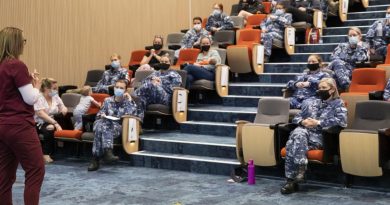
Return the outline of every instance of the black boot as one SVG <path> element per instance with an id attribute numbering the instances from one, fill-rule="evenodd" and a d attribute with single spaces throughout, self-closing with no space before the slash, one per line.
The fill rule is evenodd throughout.
<path id="1" fill-rule="evenodd" d="M 281 188 L 281 193 L 284 194 L 290 194 L 295 192 L 298 191 L 298 184 L 292 179 L 287 179 L 287 183 Z"/>
<path id="2" fill-rule="evenodd" d="M 95 157 L 94 156 L 88 167 L 88 171 L 94 171 L 98 170 L 100 165 L 99 162 L 99 158 Z"/>
<path id="3" fill-rule="evenodd" d="M 104 155 L 103 158 L 106 163 L 111 163 L 116 162 L 120 159 L 118 157 L 113 155 L 113 150 L 111 149 L 105 149 Z"/>

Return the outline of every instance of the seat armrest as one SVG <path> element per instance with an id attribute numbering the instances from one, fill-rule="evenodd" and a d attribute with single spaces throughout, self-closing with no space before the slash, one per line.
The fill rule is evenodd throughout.
<path id="1" fill-rule="evenodd" d="M 252 123 L 250 121 L 242 120 L 238 120 L 234 122 L 237 124 L 243 124 Z"/>
<path id="2" fill-rule="evenodd" d="M 71 113 L 67 113 L 64 115 L 61 113 L 59 113 L 54 115 L 54 118 L 62 128 L 64 130 L 73 130 L 74 128 L 71 118 L 74 115 Z"/>
<path id="3" fill-rule="evenodd" d="M 390 168 L 388 165 L 388 163 L 390 159 L 390 128 L 384 128 L 386 129 L 381 129 L 378 131 L 379 137 L 379 163 L 382 168 L 390 169 Z"/>
<path id="4" fill-rule="evenodd" d="M 384 100 L 383 97 L 384 91 L 373 91 L 369 92 L 369 100 Z"/>
<path id="5" fill-rule="evenodd" d="M 340 133 L 344 128 L 340 126 L 333 126 L 322 130 L 323 140 L 323 153 L 324 151 L 323 158 L 323 162 L 332 162 L 333 160 L 334 155 L 339 155 L 339 135 Z"/>
<path id="6" fill-rule="evenodd" d="M 278 136 L 278 140 L 279 144 L 278 148 L 279 152 L 281 148 L 285 146 L 287 141 L 288 141 L 291 130 L 292 131 L 299 125 L 291 123 L 286 123 L 288 124 L 282 124 L 278 126 L 278 131 L 277 129 Z"/>
<path id="7" fill-rule="evenodd" d="M 181 45 L 169 45 L 168 48 L 172 50 L 177 50 L 181 48 Z"/>
<path id="8" fill-rule="evenodd" d="M 185 34 L 186 33 L 187 33 L 189 29 L 183 29 L 181 30 L 180 31 L 180 32 Z"/>
<path id="9" fill-rule="evenodd" d="M 228 45 L 229 46 L 233 44 L 225 43 L 221 43 L 223 44 L 219 44 L 218 47 L 219 48 L 223 49 L 227 49 Z"/>

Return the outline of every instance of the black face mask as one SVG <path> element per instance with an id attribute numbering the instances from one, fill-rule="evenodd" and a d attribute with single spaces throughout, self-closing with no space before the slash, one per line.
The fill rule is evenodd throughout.
<path id="1" fill-rule="evenodd" d="M 158 50 L 160 50 L 162 47 L 162 45 L 160 44 L 153 44 L 153 49 Z"/>
<path id="2" fill-rule="evenodd" d="M 210 50 L 210 45 L 203 45 L 205 46 L 201 46 L 201 50 L 202 52 L 205 51 L 206 51 L 206 52 Z"/>
<path id="3" fill-rule="evenodd" d="M 329 91 L 330 89 L 328 90 L 319 90 L 315 91 L 317 92 L 317 94 L 321 100 L 325 100 L 329 99 L 331 95 L 330 95 Z"/>
<path id="4" fill-rule="evenodd" d="M 307 64 L 307 68 L 311 71 L 314 71 L 318 69 L 319 67 L 319 63 L 314 63 L 316 64 Z"/>
<path id="5" fill-rule="evenodd" d="M 155 65 L 154 64 L 154 68 L 158 70 L 168 70 L 170 68 L 170 64 L 163 63 L 159 63 Z"/>

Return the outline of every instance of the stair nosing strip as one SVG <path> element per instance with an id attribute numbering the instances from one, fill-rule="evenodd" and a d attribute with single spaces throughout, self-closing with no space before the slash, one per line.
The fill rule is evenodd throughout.
<path id="1" fill-rule="evenodd" d="M 271 98 L 284 98 L 281 96 L 254 96 L 238 95 L 230 95 L 222 97 L 225 98 L 241 98 L 239 97 L 244 98 L 252 98 L 256 99 L 254 98 L 259 98 L 263 97 L 264 99 L 264 97 Z"/>
<path id="2" fill-rule="evenodd" d="M 188 121 L 182 122 L 182 124 L 187 124 L 202 125 L 206 125 L 219 126 L 232 127 L 236 127 L 238 126 L 234 123 L 224 123 L 218 122 L 202 121 L 196 121 L 190 120 Z"/>
<path id="3" fill-rule="evenodd" d="M 258 112 L 254 111 L 255 112 L 247 111 L 241 111 L 233 110 L 235 111 L 229 110 L 220 110 L 210 109 L 192 108 L 188 108 L 188 111 L 206 112 L 216 112 L 221 113 L 228 112 L 232 113 L 247 114 L 255 114 Z"/>
<path id="4" fill-rule="evenodd" d="M 348 22 L 363 21 L 378 20 L 383 20 L 387 18 L 375 18 L 373 19 L 353 19 L 347 20 L 344 22 Z"/>
<path id="5" fill-rule="evenodd" d="M 144 152 L 146 151 L 140 151 L 132 153 L 132 155 L 145 156 L 156 157 L 174 159 L 189 160 L 193 161 L 191 160 L 206 162 L 214 163 L 227 164 L 234 165 L 238 165 L 240 164 L 237 160 L 237 162 L 230 161 L 214 160 L 198 158 L 198 156 L 194 156 L 193 158 L 189 157 L 167 156 L 169 155 L 160 154 L 146 153 Z"/>
<path id="6" fill-rule="evenodd" d="M 341 27 L 327 27 L 323 29 L 347 29 L 351 27 L 349 26 L 343 26 Z M 363 26 L 356 26 L 360 28 L 370 27 L 371 26 L 367 26 L 365 25 Z"/>
<path id="7" fill-rule="evenodd" d="M 348 12 L 348 16 L 350 14 L 356 15 L 357 14 L 372 13 L 386 13 L 386 11 L 363 11 L 361 12 Z"/>
<path id="8" fill-rule="evenodd" d="M 177 140 L 161 139 L 146 138 L 142 138 L 141 136 L 141 140 L 153 141 L 168 142 L 178 143 L 189 144 L 205 145 L 214 146 L 232 147 L 237 147 L 233 144 L 227 144 L 215 143 L 201 142 L 189 141 Z"/>

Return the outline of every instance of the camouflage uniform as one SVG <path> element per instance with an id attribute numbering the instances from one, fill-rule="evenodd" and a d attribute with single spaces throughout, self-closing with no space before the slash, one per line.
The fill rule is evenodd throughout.
<path id="1" fill-rule="evenodd" d="M 384 91 L 384 95 L 383 96 L 384 100 L 388 101 L 389 99 L 390 101 L 390 78 L 387 83 L 386 87 Z"/>
<path id="2" fill-rule="evenodd" d="M 267 32 L 265 33 L 261 33 L 261 40 L 264 46 L 265 54 L 268 58 L 271 54 L 273 39 L 277 39 L 278 40 L 283 41 L 284 37 L 284 31 L 285 27 L 291 25 L 292 20 L 292 16 L 288 13 L 284 13 L 284 14 L 277 16 L 276 20 L 272 20 L 269 17 L 260 24 L 262 30 L 267 30 Z"/>
<path id="3" fill-rule="evenodd" d="M 107 93 L 108 95 L 108 87 L 115 84 L 116 81 L 121 80 L 126 80 L 124 81 L 128 82 L 129 78 L 128 72 L 126 68 L 120 68 L 118 69 L 112 69 L 106 70 L 103 74 L 102 79 L 97 83 L 96 87 L 94 87 L 92 88 L 93 92 L 98 93 Z"/>
<path id="4" fill-rule="evenodd" d="M 114 100 L 114 96 L 106 98 L 101 109 L 98 113 L 97 116 L 98 119 L 94 122 L 94 126 L 93 128 L 95 133 L 92 151 L 93 155 L 99 157 L 104 154 L 104 149 L 113 149 L 113 144 L 114 138 L 121 136 L 122 128 L 121 121 L 117 121 L 104 118 L 100 117 L 104 114 L 107 116 L 111 116 L 119 118 L 124 115 L 137 115 L 137 107 L 136 103 L 132 100 L 125 100 L 121 102 L 117 102 Z"/>
<path id="5" fill-rule="evenodd" d="M 217 15 L 210 15 L 208 18 L 206 25 L 206 30 L 210 32 L 211 32 L 211 27 L 221 28 L 221 30 L 224 30 L 233 29 L 233 22 L 230 18 L 229 16 L 228 16 L 224 13 Z"/>
<path id="6" fill-rule="evenodd" d="M 287 83 L 287 88 L 293 90 L 294 90 L 293 96 L 290 99 L 290 108 L 293 109 L 300 109 L 303 101 L 311 97 L 317 96 L 316 95 L 316 91 L 318 87 L 318 84 L 321 79 L 326 77 L 330 77 L 329 74 L 318 70 L 319 71 L 309 72 L 305 72 L 301 75 L 297 76 L 296 80 L 294 81 L 292 80 Z M 294 85 L 299 82 L 310 82 L 310 83 L 309 87 L 302 88 L 298 88 Z"/>
<path id="7" fill-rule="evenodd" d="M 200 44 L 200 39 L 205 36 L 209 37 L 211 40 L 211 36 L 210 36 L 208 31 L 202 28 L 199 32 L 195 32 L 197 31 L 193 28 L 189 30 L 188 30 L 184 36 L 181 42 L 181 49 L 176 50 L 175 53 L 175 57 L 178 58 L 180 50 L 184 48 L 192 48 L 195 43 L 198 44 Z"/>
<path id="8" fill-rule="evenodd" d="M 390 43 L 389 41 L 390 37 L 390 23 L 387 23 L 388 19 L 384 20 L 381 20 L 375 21 L 373 25 L 371 25 L 366 35 L 366 42 L 369 44 L 370 48 L 376 49 L 375 50 L 375 54 L 379 55 L 386 56 L 387 52 L 387 44 Z M 382 26 L 382 33 L 378 32 L 378 25 L 381 24 Z"/>
<path id="9" fill-rule="evenodd" d="M 170 105 L 172 100 L 173 88 L 181 85 L 182 81 L 181 76 L 175 71 L 155 71 L 150 75 L 142 81 L 142 85 L 134 93 L 140 98 L 139 107 L 137 115 L 139 117 L 143 120 L 145 111 L 148 105 L 153 104 L 157 104 Z M 158 85 L 154 85 L 152 79 L 153 77 L 157 77 L 161 79 L 161 84 Z"/>
<path id="10" fill-rule="evenodd" d="M 339 88 L 344 90 L 348 88 L 351 82 L 352 72 L 356 65 L 356 62 L 365 62 L 368 58 L 367 54 L 368 52 L 368 48 L 364 46 L 359 45 L 355 48 L 351 48 L 349 43 L 340 43 L 335 49 L 331 57 L 331 62 L 328 67 L 328 69 L 334 71 L 335 74 L 334 78 Z"/>
<path id="11" fill-rule="evenodd" d="M 301 112 L 296 115 L 293 120 L 293 124 L 298 124 L 303 120 L 309 118 L 309 117 L 320 121 L 320 125 L 313 128 L 307 128 L 301 125 L 300 125 L 290 133 L 289 139 L 286 144 L 286 151 L 285 172 L 286 178 L 295 179 L 301 166 L 306 166 L 308 162 L 307 155 L 308 150 L 317 149 L 321 149 L 323 145 L 322 133 L 322 129 L 334 126 L 347 127 L 347 111 L 341 99 L 335 99 L 328 101 L 323 101 L 319 99 L 311 98 L 303 102 Z"/>

